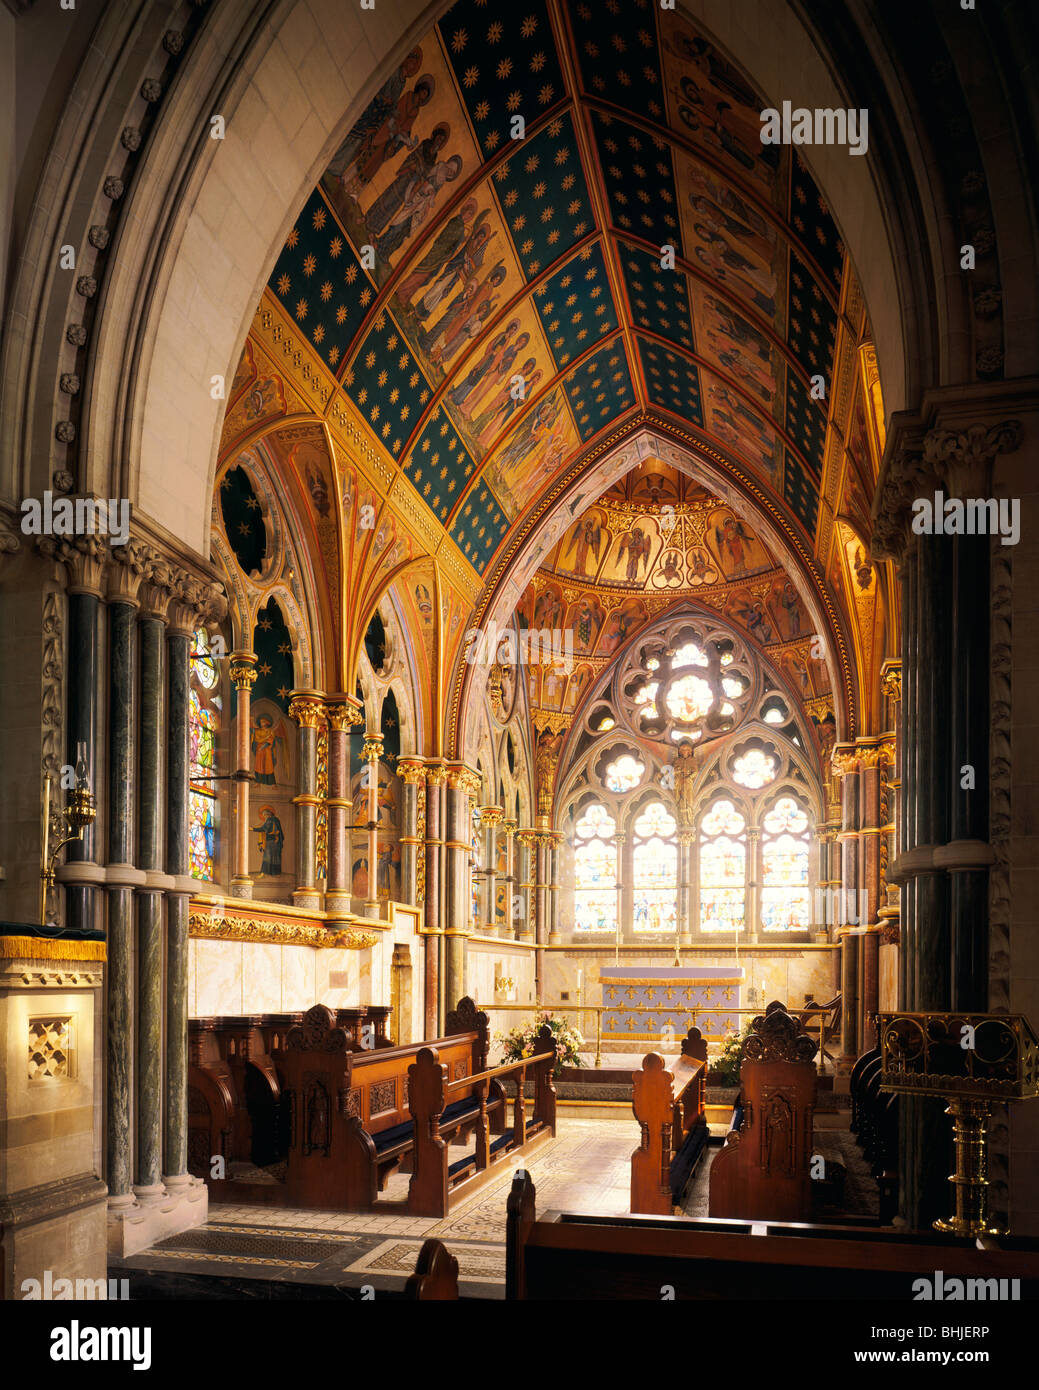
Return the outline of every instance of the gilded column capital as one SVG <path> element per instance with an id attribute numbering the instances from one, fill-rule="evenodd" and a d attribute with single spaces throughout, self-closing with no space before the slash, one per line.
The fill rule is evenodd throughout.
<path id="1" fill-rule="evenodd" d="M 893 763 L 894 759 L 894 750 L 890 741 L 880 741 L 866 745 L 857 745 L 856 750 L 856 755 L 863 768 L 870 769 Z"/>
<path id="2" fill-rule="evenodd" d="M 366 733 L 362 748 L 362 758 L 367 761 L 376 761 L 382 757 L 384 738 L 382 733 L 377 731 L 370 731 Z"/>
<path id="3" fill-rule="evenodd" d="M 858 771 L 858 765 L 861 755 L 861 750 L 850 744 L 841 744 L 834 747 L 831 756 L 831 765 L 833 769 L 834 777 L 839 779 L 850 773 Z"/>
<path id="4" fill-rule="evenodd" d="M 518 823 L 515 819 L 504 818 L 501 823 L 503 828 L 507 834 L 513 834 L 516 830 Z"/>
<path id="5" fill-rule="evenodd" d="M 326 712 L 322 696 L 316 691 L 293 692 L 288 711 L 289 715 L 301 728 L 318 729 L 324 726 Z"/>
<path id="6" fill-rule="evenodd" d="M 363 723 L 363 716 L 359 709 L 343 700 L 331 698 L 325 698 L 324 705 L 328 726 L 334 732 L 344 732 Z"/>
<path id="7" fill-rule="evenodd" d="M 881 671 L 881 685 L 882 693 L 889 699 L 896 703 L 900 703 L 902 696 L 902 664 L 900 659 L 889 659 L 882 664 Z"/>
<path id="8" fill-rule="evenodd" d="M 483 778 L 479 773 L 464 765 L 454 765 L 447 768 L 447 774 L 448 786 L 452 789 L 461 791 L 473 798 L 479 795 L 482 785 Z"/>
<path id="9" fill-rule="evenodd" d="M 480 820 L 481 826 L 492 828 L 501 824 L 504 818 L 504 809 L 500 806 L 493 805 L 479 808 Z"/>
<path id="10" fill-rule="evenodd" d="M 436 787 L 444 785 L 447 778 L 447 771 L 444 765 L 440 763 L 426 763 L 424 770 L 425 778 L 427 785 Z"/>
<path id="11" fill-rule="evenodd" d="M 402 758 L 397 761 L 396 770 L 399 777 L 406 785 L 423 785 L 426 778 L 426 768 L 423 762 L 417 759 Z"/>
<path id="12" fill-rule="evenodd" d="M 258 678 L 258 672 L 256 668 L 256 656 L 254 652 L 238 650 L 231 653 L 229 659 L 229 674 L 236 688 L 240 691 L 250 691 Z"/>

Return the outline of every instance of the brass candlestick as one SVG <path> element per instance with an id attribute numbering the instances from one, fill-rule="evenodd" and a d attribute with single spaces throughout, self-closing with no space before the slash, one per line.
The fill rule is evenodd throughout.
<path id="1" fill-rule="evenodd" d="M 90 789 L 85 754 L 85 745 L 81 743 L 78 748 L 78 756 L 75 770 L 76 786 L 72 788 L 68 805 L 55 814 L 63 837 L 51 849 L 51 777 L 45 778 L 42 823 L 40 926 L 47 926 L 46 906 L 47 894 L 54 885 L 56 859 L 61 850 L 70 843 L 82 840 L 86 828 L 96 820 L 96 801 Z"/>
<path id="2" fill-rule="evenodd" d="M 937 1231 L 963 1236 L 1002 1235 L 1008 1232 L 988 1217 L 987 1122 L 996 1104 L 1039 1096 L 1039 1041 L 1024 1016 L 957 1013 L 877 1013 L 881 1061 L 881 1089 L 906 1094 L 938 1096 L 948 1100 L 947 1114 L 952 1118 L 956 1160 L 955 1172 L 950 1177 L 955 1196 L 955 1214 L 932 1223 Z"/>

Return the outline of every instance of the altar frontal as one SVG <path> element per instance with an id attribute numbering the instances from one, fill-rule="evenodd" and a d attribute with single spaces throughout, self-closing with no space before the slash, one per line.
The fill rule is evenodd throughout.
<path id="1" fill-rule="evenodd" d="M 612 966 L 601 969 L 604 1036 L 623 1042 L 656 1041 L 668 1034 L 681 1035 L 694 1024 L 709 1041 L 717 1041 L 740 1027 L 741 991 L 745 969 L 737 966 L 705 967 L 650 967 L 652 974 L 638 967 Z"/>

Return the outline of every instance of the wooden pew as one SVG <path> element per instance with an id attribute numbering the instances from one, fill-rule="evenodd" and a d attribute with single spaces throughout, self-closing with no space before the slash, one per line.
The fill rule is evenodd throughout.
<path id="1" fill-rule="evenodd" d="M 506 1248 L 506 1300 L 661 1300 L 665 1290 L 677 1300 L 772 1300 L 794 1296 L 811 1299 L 876 1301 L 882 1299 L 912 1300 L 915 1280 L 934 1281 L 939 1269 L 947 1289 L 949 1280 L 1019 1279 L 1021 1299 L 1039 1297 L 1039 1241 L 1012 1238 L 988 1239 L 983 1250 L 976 1241 L 927 1232 L 908 1233 L 780 1222 L 756 1223 L 729 1220 L 634 1216 L 620 1217 L 588 1216 L 550 1211 L 538 1221 L 534 1185 L 522 1169 L 515 1176 L 507 1205 Z"/>
<path id="2" fill-rule="evenodd" d="M 641 1127 L 641 1141 L 631 1160 L 631 1212 L 670 1215 L 681 1200 L 694 1170 L 705 1151 L 709 1137 L 705 1108 L 707 1044 L 698 1028 L 691 1028 L 683 1041 L 680 1054 L 667 1064 L 658 1052 L 645 1056 L 642 1069 L 633 1073 L 633 1112 Z"/>
<path id="3" fill-rule="evenodd" d="M 424 1301 L 450 1301 L 459 1299 L 458 1278 L 458 1263 L 441 1241 L 430 1237 L 423 1244 L 413 1273 L 406 1282 L 404 1296 L 405 1300 Z"/>
<path id="4" fill-rule="evenodd" d="M 493 1163 L 554 1136 L 556 1121 L 556 1095 L 551 1074 L 557 1053 L 553 1034 L 546 1024 L 538 1033 L 533 1057 L 486 1070 L 466 1080 L 449 1082 L 447 1068 L 433 1048 L 422 1047 L 409 1071 L 411 1112 L 414 1119 L 413 1171 L 409 1187 L 408 1212 L 417 1216 L 445 1216 L 454 1195 L 470 1192 L 489 1177 Z M 475 1103 L 475 1150 L 450 1163 L 448 1146 L 442 1135 L 442 1124 L 460 1095 L 470 1096 Z M 491 1143 L 487 1111 L 487 1093 L 497 1081 L 514 1085 L 513 1125 Z M 528 1071 L 533 1073 L 535 1089 L 532 1117 L 527 1119 L 525 1092 Z"/>
<path id="5" fill-rule="evenodd" d="M 711 1216 L 754 1220 L 805 1221 L 811 1219 L 813 1198 L 810 1165 L 813 1148 L 813 1122 L 816 1087 L 815 1057 L 818 1045 L 776 1000 L 755 1020 L 743 1044 L 740 1100 L 743 1113 L 741 1127 L 730 1130 L 723 1148 L 714 1158 L 709 1175 Z"/>
<path id="6" fill-rule="evenodd" d="M 233 1073 L 221 1053 L 217 1033 L 217 1020 L 213 1018 L 192 1019 L 189 1029 L 189 1061 L 187 1096 L 188 1118 L 188 1168 L 193 1175 L 209 1180 L 212 1175 L 214 1158 L 221 1159 L 225 1166 L 237 1157 L 235 1118 L 239 1103 Z"/>

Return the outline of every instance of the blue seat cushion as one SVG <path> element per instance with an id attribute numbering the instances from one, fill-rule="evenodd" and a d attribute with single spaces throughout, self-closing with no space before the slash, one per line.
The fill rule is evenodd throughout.
<path id="1" fill-rule="evenodd" d="M 448 1174 L 449 1178 L 455 1175 L 466 1168 L 475 1164 L 475 1155 L 469 1154 L 460 1158 L 450 1165 L 448 1169 Z"/>
<path id="2" fill-rule="evenodd" d="M 492 1154 L 512 1144 L 513 1140 L 512 1131 L 500 1136 L 491 1143 L 490 1150 Z"/>
<path id="3" fill-rule="evenodd" d="M 472 1096 L 466 1097 L 447 1106 L 441 1114 L 440 1119 L 441 1124 L 449 1123 L 454 1120 L 467 1114 L 476 1114 L 479 1109 L 479 1104 Z"/>
<path id="4" fill-rule="evenodd" d="M 413 1131 L 413 1124 L 410 1120 L 382 1131 L 372 1136 L 377 1155 L 392 1147 L 401 1141 L 411 1139 Z"/>
<path id="5" fill-rule="evenodd" d="M 671 1161 L 669 1175 L 672 1198 L 676 1204 L 680 1202 L 694 1170 L 708 1143 L 709 1133 L 708 1125 L 704 1121 L 693 1126 L 686 1135 L 682 1145 Z"/>

